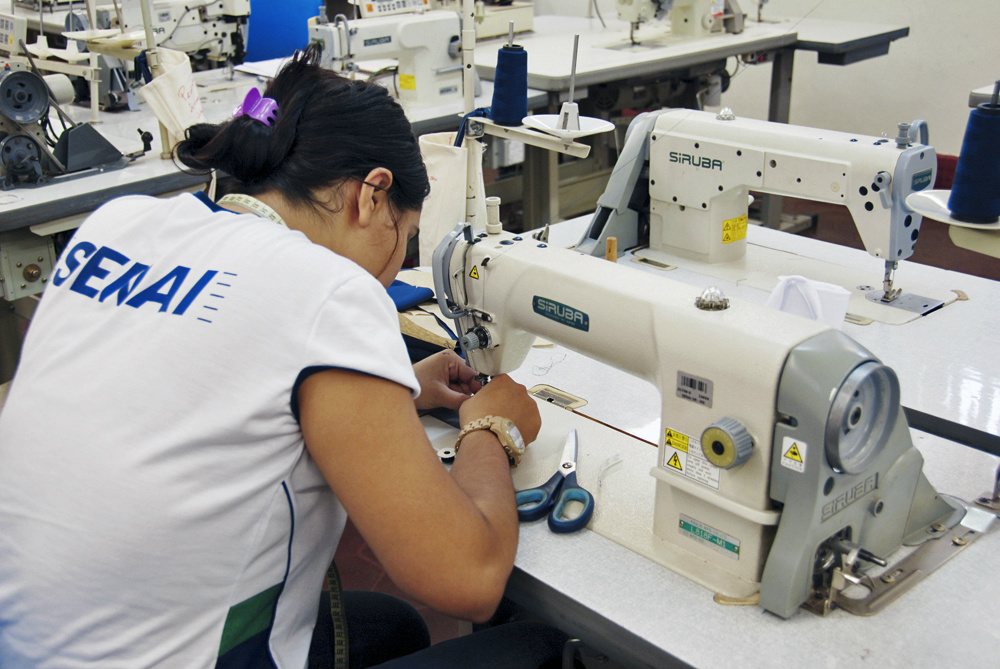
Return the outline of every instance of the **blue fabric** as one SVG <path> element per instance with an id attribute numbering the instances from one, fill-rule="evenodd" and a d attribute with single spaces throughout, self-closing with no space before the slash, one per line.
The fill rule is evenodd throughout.
<path id="1" fill-rule="evenodd" d="M 387 290 L 390 297 L 393 301 L 398 311 L 405 311 L 434 298 L 434 293 L 430 288 L 414 286 L 399 280 L 394 280 Z"/>

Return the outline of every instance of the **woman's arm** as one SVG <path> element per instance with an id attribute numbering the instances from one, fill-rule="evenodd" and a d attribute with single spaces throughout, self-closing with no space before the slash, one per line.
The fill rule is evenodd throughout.
<path id="1" fill-rule="evenodd" d="M 330 370 L 311 375 L 300 387 L 298 395 L 302 428 L 308 449 L 336 495 L 394 583 L 408 595 L 443 613 L 480 622 L 490 618 L 499 602 L 514 561 L 518 534 L 518 521 L 506 453 L 492 431 L 475 431 L 465 437 L 450 474 L 440 463 L 428 441 L 408 389 L 393 382 L 345 370 Z M 541 424 L 536 405 L 524 389 L 503 375 L 461 406 L 463 424 L 490 413 L 513 419 L 527 443 L 534 439 Z"/>

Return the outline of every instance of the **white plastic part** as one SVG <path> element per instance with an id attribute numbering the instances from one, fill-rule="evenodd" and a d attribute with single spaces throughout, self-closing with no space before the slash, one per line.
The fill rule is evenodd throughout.
<path id="1" fill-rule="evenodd" d="M 486 232 L 491 235 L 499 234 L 502 230 L 502 225 L 499 216 L 499 210 L 501 201 L 500 197 L 492 196 L 486 198 Z"/>

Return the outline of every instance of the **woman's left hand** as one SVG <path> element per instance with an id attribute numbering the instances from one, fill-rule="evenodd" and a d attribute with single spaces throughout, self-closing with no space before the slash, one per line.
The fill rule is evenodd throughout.
<path id="1" fill-rule="evenodd" d="M 475 373 L 455 351 L 447 350 L 428 357 L 412 366 L 420 384 L 421 392 L 415 403 L 418 410 L 426 410 L 441 407 L 457 410 L 471 395 L 481 389 L 481 385 L 475 378 Z"/>

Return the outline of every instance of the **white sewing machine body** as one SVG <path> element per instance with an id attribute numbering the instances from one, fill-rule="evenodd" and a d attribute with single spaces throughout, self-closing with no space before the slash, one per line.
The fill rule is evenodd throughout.
<path id="1" fill-rule="evenodd" d="M 237 64 L 242 63 L 246 55 L 247 26 L 250 9 L 250 0 L 222 0 L 193 6 L 187 0 L 154 0 L 151 4 L 154 34 L 157 40 L 157 45 L 220 62 L 231 60 Z M 123 0 L 118 8 L 109 4 L 96 5 L 97 27 L 118 27 L 117 10 L 121 12 L 122 29 L 127 31 L 144 29 L 139 3 L 129 0 Z"/>
<path id="2" fill-rule="evenodd" d="M 470 239 L 457 229 L 439 245 L 434 262 L 436 291 L 443 313 L 457 318 L 460 340 L 472 367 L 484 375 L 504 374 L 520 366 L 536 334 L 653 383 L 662 396 L 662 418 L 657 465 L 651 473 L 658 480 L 653 532 L 658 539 L 655 560 L 724 595 L 743 598 L 759 591 L 761 606 L 786 618 L 838 569 L 852 569 L 859 548 L 886 556 L 908 539 L 924 538 L 926 526 L 952 514 L 952 508 L 938 498 L 921 473 L 922 458 L 911 444 L 894 374 L 853 340 L 816 322 L 749 304 L 735 303 L 723 310 L 705 310 L 694 306 L 700 290 L 627 267 L 504 233 Z M 838 555 L 854 550 L 851 564 L 831 562 L 823 576 L 814 576 L 813 567 L 820 555 Z M 708 452 L 732 461 L 727 469 L 711 463 Z"/>
<path id="3" fill-rule="evenodd" d="M 358 61 L 393 58 L 398 59 L 398 91 L 401 102 L 411 105 L 432 106 L 462 100 L 463 91 L 460 46 L 461 27 L 459 15 L 453 11 L 438 10 L 419 13 L 396 14 L 350 21 L 339 20 L 333 23 L 320 23 L 315 19 L 310 19 L 308 28 L 310 41 L 322 43 L 322 64 L 327 68 L 342 71 L 350 71 Z"/>
<path id="4" fill-rule="evenodd" d="M 747 255 L 747 228 L 750 191 L 844 205 L 850 212 L 867 252 L 885 263 L 883 291 L 863 291 L 858 286 L 875 282 L 851 276 L 820 279 L 845 286 L 870 301 L 901 292 L 891 286 L 898 262 L 912 256 L 923 219 L 905 204 L 908 194 L 932 187 L 936 173 L 936 151 L 926 143 L 926 125 L 921 121 L 901 125 L 900 136 L 892 139 L 740 118 L 725 110 L 718 114 L 694 110 L 674 109 L 639 115 L 630 126 L 624 147 L 590 226 L 576 248 L 585 254 L 604 255 L 607 237 L 616 237 L 620 251 L 648 243 L 652 258 L 674 264 L 678 257 L 706 266 L 729 264 L 742 270 L 756 267 Z M 910 294 L 890 305 L 924 314 L 954 298 L 931 287 L 920 287 L 925 298 Z M 776 273 L 769 284 L 758 286 L 770 291 L 777 279 Z M 809 270 L 779 272 L 810 276 Z M 724 277 L 741 282 L 747 276 L 733 275 Z"/>
<path id="5" fill-rule="evenodd" d="M 636 34 L 642 23 L 654 23 L 669 16 L 670 24 L 670 33 L 675 39 L 703 38 L 714 32 L 740 33 L 743 29 L 744 14 L 735 0 L 663 0 L 616 0 L 617 18 L 632 25 L 632 41 L 639 41 Z"/>

